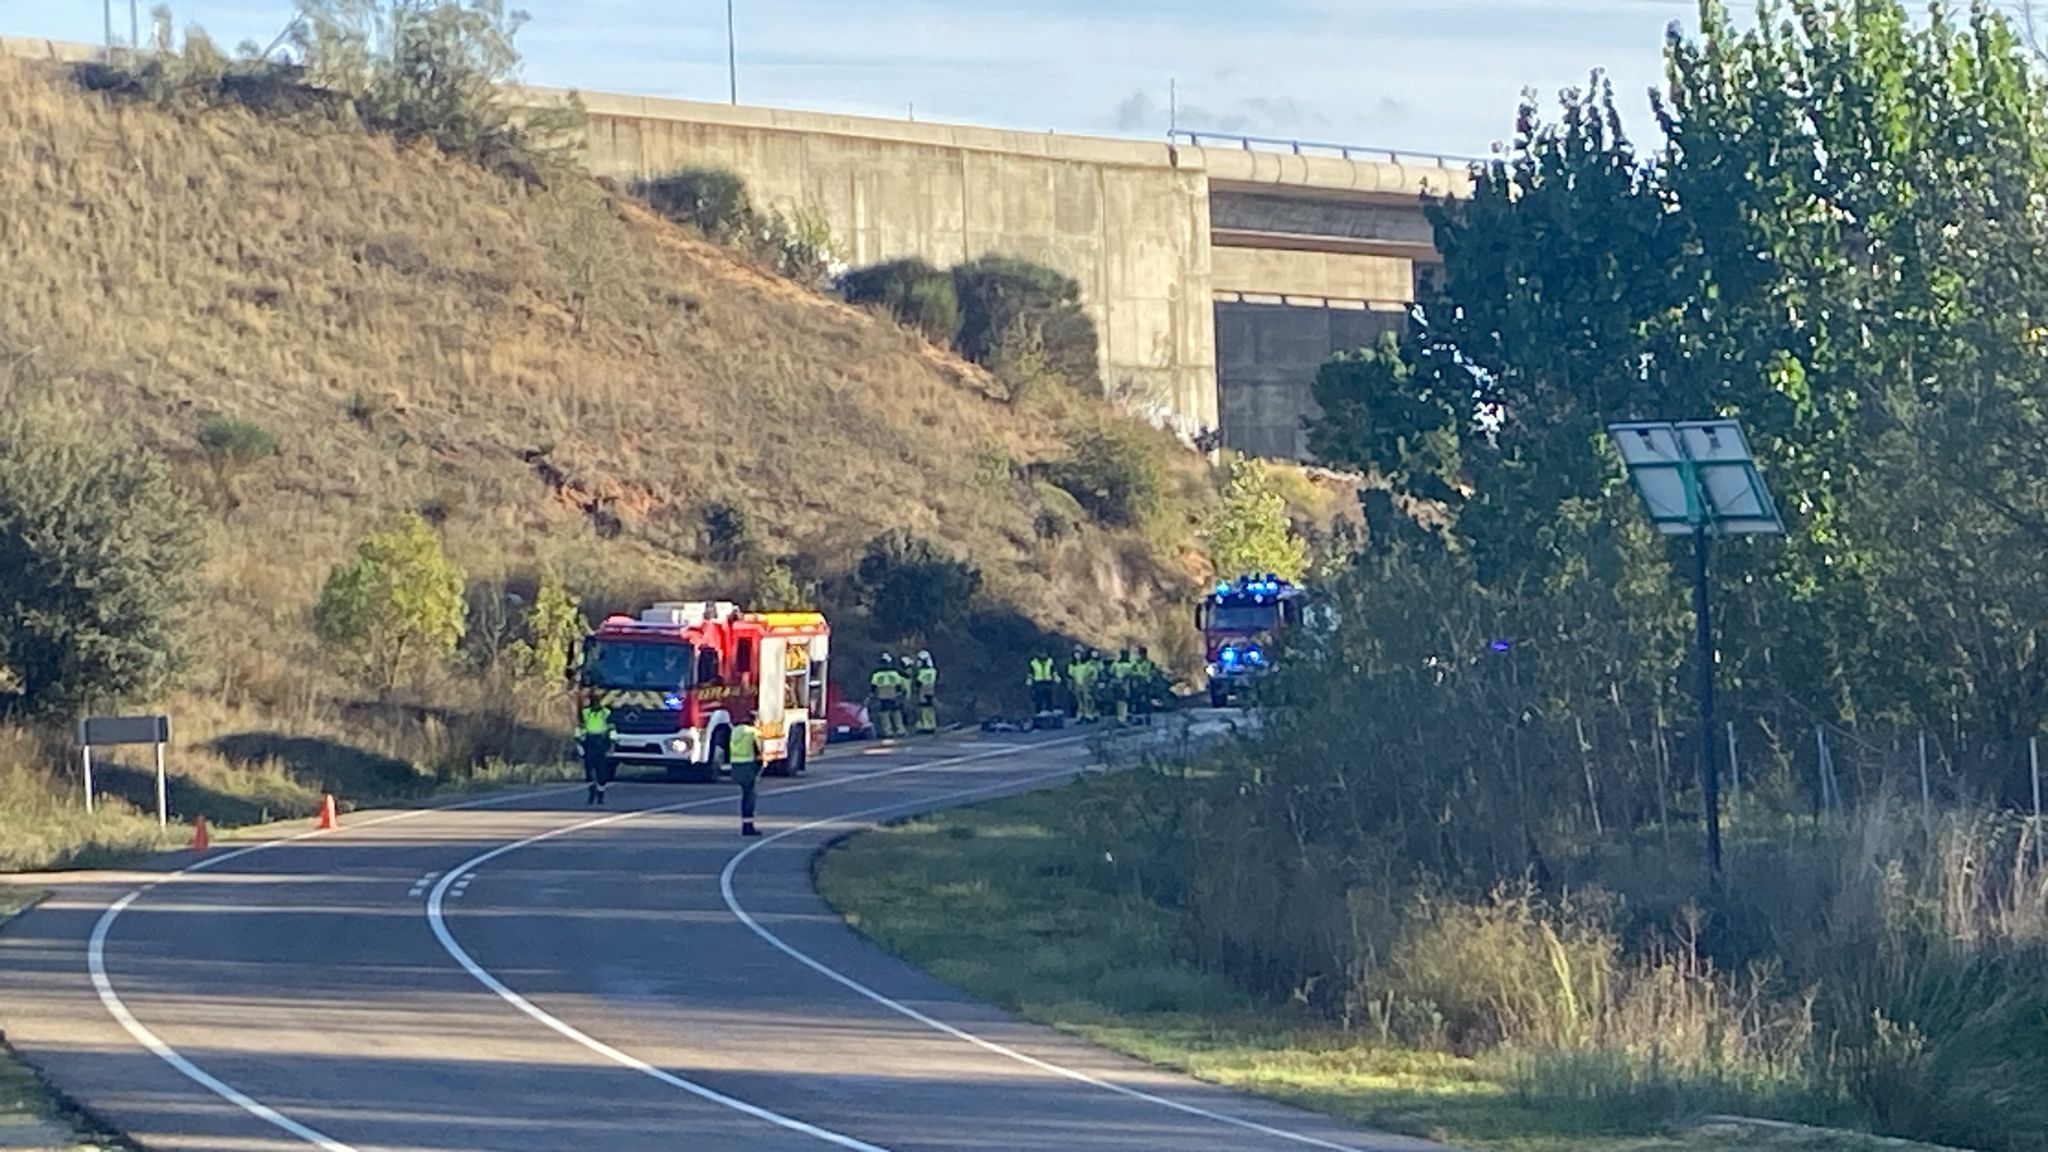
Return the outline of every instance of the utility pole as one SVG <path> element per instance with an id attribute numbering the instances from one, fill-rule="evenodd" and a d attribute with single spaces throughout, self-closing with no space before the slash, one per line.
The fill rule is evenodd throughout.
<path id="1" fill-rule="evenodd" d="M 1169 139 L 1177 136 L 1177 78 L 1170 78 L 1169 85 Z"/>
<path id="2" fill-rule="evenodd" d="M 113 17 L 112 0 L 103 0 L 104 36 L 104 45 L 103 49 L 105 62 L 111 65 L 113 58 Z"/>
<path id="3" fill-rule="evenodd" d="M 128 47 L 130 59 L 134 59 L 139 51 L 140 44 L 139 19 L 139 0 L 130 0 L 131 35 Z"/>
<path id="4" fill-rule="evenodd" d="M 734 0 L 727 0 L 729 93 L 731 104 L 737 105 L 736 39 L 734 15 Z"/>

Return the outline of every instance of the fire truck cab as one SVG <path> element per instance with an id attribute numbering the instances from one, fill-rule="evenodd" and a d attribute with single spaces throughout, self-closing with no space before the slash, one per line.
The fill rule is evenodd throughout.
<path id="1" fill-rule="evenodd" d="M 1284 630 L 1303 624 L 1304 589 L 1272 575 L 1243 577 L 1234 582 L 1220 582 L 1197 608 L 1196 623 L 1202 632 L 1207 663 L 1207 687 L 1212 706 L 1222 708 L 1243 697 L 1248 688 L 1270 669 L 1274 643 Z"/>
<path id="2" fill-rule="evenodd" d="M 582 642 L 576 693 L 578 710 L 593 701 L 612 709 L 612 758 L 622 765 L 660 766 L 671 779 L 711 782 L 728 769 L 728 736 L 735 723 L 749 720 L 760 730 L 764 769 L 771 774 L 802 774 L 828 741 L 827 695 L 830 631 L 824 616 L 810 612 L 748 613 L 729 601 L 656 603 L 636 617 L 615 614 Z"/>

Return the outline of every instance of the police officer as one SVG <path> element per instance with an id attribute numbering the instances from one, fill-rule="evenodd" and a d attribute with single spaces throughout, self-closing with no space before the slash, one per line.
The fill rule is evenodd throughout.
<path id="1" fill-rule="evenodd" d="M 751 721 L 743 720 L 735 724 L 729 734 L 729 761 L 733 778 L 740 788 L 741 835 L 747 837 L 760 836 L 754 822 L 756 807 L 757 786 L 761 773 L 759 731 Z"/>
<path id="2" fill-rule="evenodd" d="M 1130 720 L 1131 703 L 1135 688 L 1136 665 L 1129 648 L 1122 648 L 1119 653 L 1119 658 L 1110 665 L 1110 678 L 1117 723 L 1126 726 Z"/>
<path id="3" fill-rule="evenodd" d="M 594 696 L 582 709 L 579 730 L 579 743 L 586 781 L 588 805 L 603 805 L 607 787 L 615 772 L 615 764 L 611 757 L 612 733 L 611 710 Z"/>
<path id="4" fill-rule="evenodd" d="M 917 663 L 913 678 L 913 688 L 917 706 L 916 723 L 916 733 L 929 735 L 937 732 L 936 685 L 938 675 L 933 658 L 928 650 L 921 650 L 917 656 Z"/>
<path id="5" fill-rule="evenodd" d="M 1042 716 L 1055 711 L 1055 695 L 1058 683 L 1055 660 L 1048 650 L 1031 659 L 1028 680 L 1034 716 Z"/>
<path id="6" fill-rule="evenodd" d="M 902 712 L 903 698 L 906 681 L 896 668 L 894 657 L 885 651 L 880 656 L 877 669 L 871 677 L 871 689 L 876 702 L 878 725 L 883 738 L 902 736 L 904 728 Z"/>

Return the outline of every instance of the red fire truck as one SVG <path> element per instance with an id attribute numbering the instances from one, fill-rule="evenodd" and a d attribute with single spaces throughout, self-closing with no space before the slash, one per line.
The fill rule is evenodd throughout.
<path id="1" fill-rule="evenodd" d="M 1203 634 L 1207 663 L 1208 691 L 1213 707 L 1222 708 L 1243 697 L 1252 684 L 1270 670 L 1272 649 L 1279 633 L 1303 623 L 1304 589 L 1272 575 L 1243 577 L 1234 582 L 1219 582 L 1197 608 L 1197 624 Z"/>
<path id="2" fill-rule="evenodd" d="M 613 615 L 583 641 L 576 693 L 578 711 L 594 700 L 612 710 L 612 757 L 622 765 L 660 766 L 671 779 L 709 782 L 727 769 L 729 729 L 740 720 L 750 720 L 761 732 L 764 769 L 771 774 L 799 775 L 825 747 L 829 734 L 827 699 L 830 629 L 823 615 L 809 612 L 750 613 L 729 602 L 663 602 L 644 610 L 638 617 Z"/>

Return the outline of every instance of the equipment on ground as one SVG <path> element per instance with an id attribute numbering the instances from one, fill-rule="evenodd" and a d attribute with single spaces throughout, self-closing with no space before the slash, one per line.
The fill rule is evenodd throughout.
<path id="1" fill-rule="evenodd" d="M 594 702 L 611 710 L 611 757 L 616 764 L 662 767 L 670 778 L 710 782 L 729 769 L 729 735 L 734 725 L 746 720 L 759 729 L 765 771 L 778 775 L 802 774 L 830 738 L 827 698 L 830 628 L 824 616 L 814 612 L 748 613 L 732 602 L 659 602 L 635 617 L 614 614 L 583 641 L 577 667 L 576 709 Z"/>
<path id="2" fill-rule="evenodd" d="M 1218 709 L 1242 700 L 1248 689 L 1271 669 L 1276 642 L 1285 630 L 1302 625 L 1306 590 L 1274 575 L 1241 577 L 1234 582 L 1220 582 L 1197 608 L 1196 622 L 1203 635 L 1210 703 Z"/>

